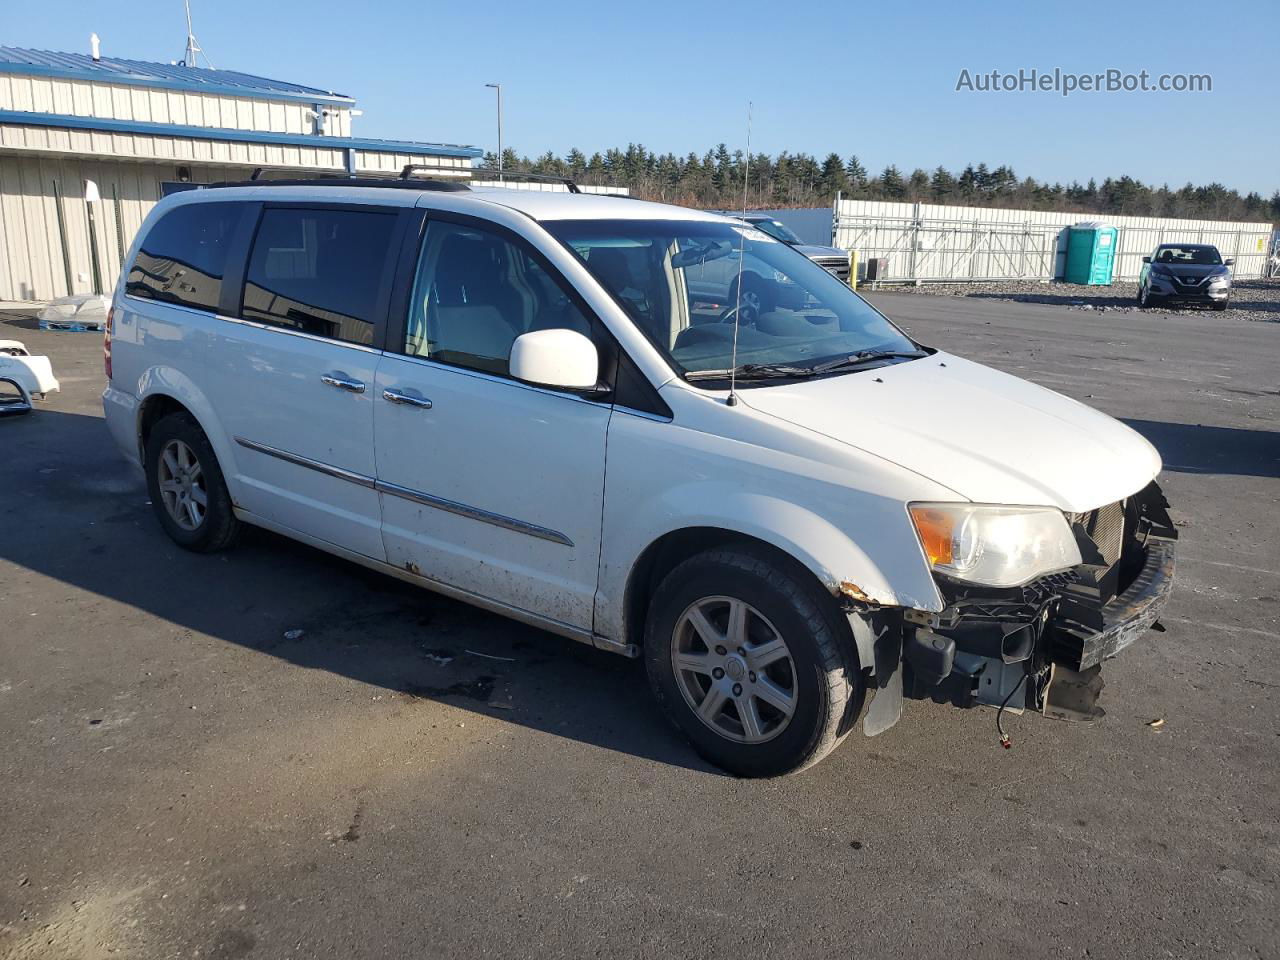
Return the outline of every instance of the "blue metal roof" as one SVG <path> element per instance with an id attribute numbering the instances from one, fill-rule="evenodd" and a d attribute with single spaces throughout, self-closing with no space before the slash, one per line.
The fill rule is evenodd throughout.
<path id="1" fill-rule="evenodd" d="M 256 131 L 98 118 L 36 112 L 0 110 L 0 123 L 160 136 L 176 136 L 201 139 L 336 149 L 355 149 L 365 151 L 431 155 L 474 159 L 484 155 L 481 149 L 469 146 L 423 142 Z"/>
<path id="2" fill-rule="evenodd" d="M 255 96 L 306 102 L 353 104 L 353 98 L 335 92 L 228 70 L 217 70 L 173 64 L 105 57 L 95 61 L 90 55 L 0 46 L 0 73 L 61 77 L 236 96 Z"/>

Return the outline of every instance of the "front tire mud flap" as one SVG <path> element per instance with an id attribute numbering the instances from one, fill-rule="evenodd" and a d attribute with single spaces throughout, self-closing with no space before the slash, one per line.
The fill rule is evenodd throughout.
<path id="1" fill-rule="evenodd" d="M 900 630 L 885 630 L 874 644 L 875 673 L 873 680 L 875 693 L 864 719 L 864 736 L 873 737 L 893 727 L 901 717 L 903 702 L 902 647 Z"/>
<path id="2" fill-rule="evenodd" d="M 1084 671 L 1076 671 L 1055 663 L 1045 695 L 1043 716 L 1054 719 L 1078 722 L 1090 722 L 1105 715 L 1105 711 L 1096 704 L 1104 685 L 1100 666 L 1094 666 Z"/>

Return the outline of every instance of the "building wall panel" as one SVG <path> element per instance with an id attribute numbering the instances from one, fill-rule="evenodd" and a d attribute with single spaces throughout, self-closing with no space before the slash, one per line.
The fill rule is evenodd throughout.
<path id="1" fill-rule="evenodd" d="M 12 156 L 0 154 L 0 300 L 46 300 L 72 293 L 93 293 L 88 210 L 84 197 L 85 179 L 96 182 L 102 199 L 95 207 L 95 231 L 103 291 L 110 292 L 121 268 L 119 236 L 115 224 L 119 217 L 126 252 L 146 215 L 161 197 L 161 182 L 175 179 L 172 165 L 100 161 L 75 157 Z M 251 171 L 242 167 L 201 166 L 192 169 L 197 183 L 246 179 Z M 72 268 L 72 283 L 69 291 L 62 256 L 63 233 Z M 61 196 L 64 231 L 59 230 L 54 186 Z"/>
<path id="2" fill-rule="evenodd" d="M 1119 229 L 1115 274 L 1117 279 L 1135 279 L 1141 271 L 1142 258 L 1163 242 L 1213 243 L 1225 257 L 1235 258 L 1234 275 L 1241 278 L 1261 277 L 1266 264 L 1266 239 L 1271 235 L 1271 224 L 1124 216 L 1097 218 L 1086 214 L 854 200 L 840 200 L 833 211 L 833 244 L 844 249 L 857 249 L 861 258 L 887 258 L 889 280 L 954 280 L 998 278 L 1048 279 L 1063 276 L 1070 225 L 1099 218 Z"/>
<path id="3" fill-rule="evenodd" d="M 64 114 L 76 116 L 301 134 L 313 132 L 315 125 L 305 114 L 313 107 L 305 103 L 262 96 L 241 97 L 133 86 L 85 80 L 0 73 L 0 109 Z M 329 104 L 327 130 L 331 135 L 352 136 L 350 107 Z"/>
<path id="4" fill-rule="evenodd" d="M 211 155 L 222 151 L 222 161 L 191 164 L 192 179 L 199 183 L 248 179 L 254 167 L 268 164 L 252 159 L 247 148 L 251 146 L 266 156 L 267 146 L 211 141 L 112 135 L 113 147 L 127 146 L 133 152 L 130 159 L 87 156 L 73 149 L 69 138 L 60 151 L 51 145 L 51 135 L 67 131 L 0 125 L 0 252 L 0 300 L 48 300 L 71 293 L 93 293 L 88 212 L 84 194 L 86 178 L 97 184 L 102 201 L 95 206 L 96 238 L 103 291 L 110 293 L 121 268 L 117 218 L 126 252 L 148 212 L 162 196 L 161 183 L 176 180 L 179 157 L 193 160 L 197 149 Z M 345 150 L 271 146 L 283 162 L 276 170 L 302 173 L 315 169 L 345 170 Z M 359 151 L 358 163 L 362 172 L 397 172 L 406 162 L 467 167 L 466 159 Z M 71 283 L 68 287 L 62 253 L 64 240 L 71 263 Z M 176 159 L 159 163 L 154 159 L 160 150 L 169 150 Z M 55 186 L 60 194 L 64 228 L 60 231 Z M 227 162 L 233 148 L 239 148 L 240 163 Z M 153 141 L 166 140 L 160 149 Z"/>

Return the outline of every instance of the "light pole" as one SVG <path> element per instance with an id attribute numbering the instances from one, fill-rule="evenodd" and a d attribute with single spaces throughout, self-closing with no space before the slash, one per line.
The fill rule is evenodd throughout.
<path id="1" fill-rule="evenodd" d="M 503 157 L 502 132 L 502 87 L 500 83 L 486 83 L 486 88 L 495 89 L 497 100 L 497 119 L 498 141 L 497 145 L 498 169 L 499 182 L 503 182 L 503 168 L 504 164 Z"/>

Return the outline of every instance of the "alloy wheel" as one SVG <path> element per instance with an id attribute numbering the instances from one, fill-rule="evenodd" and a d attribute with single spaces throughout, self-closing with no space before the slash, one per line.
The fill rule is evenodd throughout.
<path id="1" fill-rule="evenodd" d="M 178 439 L 170 439 L 162 449 L 158 465 L 159 488 L 163 505 L 169 515 L 180 528 L 187 531 L 196 531 L 204 521 L 208 508 L 208 494 L 202 466 L 189 445 Z"/>
<path id="2" fill-rule="evenodd" d="M 672 635 L 671 660 L 681 693 L 698 718 L 719 735 L 738 742 L 753 744 L 772 740 L 787 727 L 795 713 L 798 695 L 796 668 L 790 651 L 780 632 L 753 606 L 737 598 L 717 596 L 703 598 L 690 605 L 677 621 Z"/>

